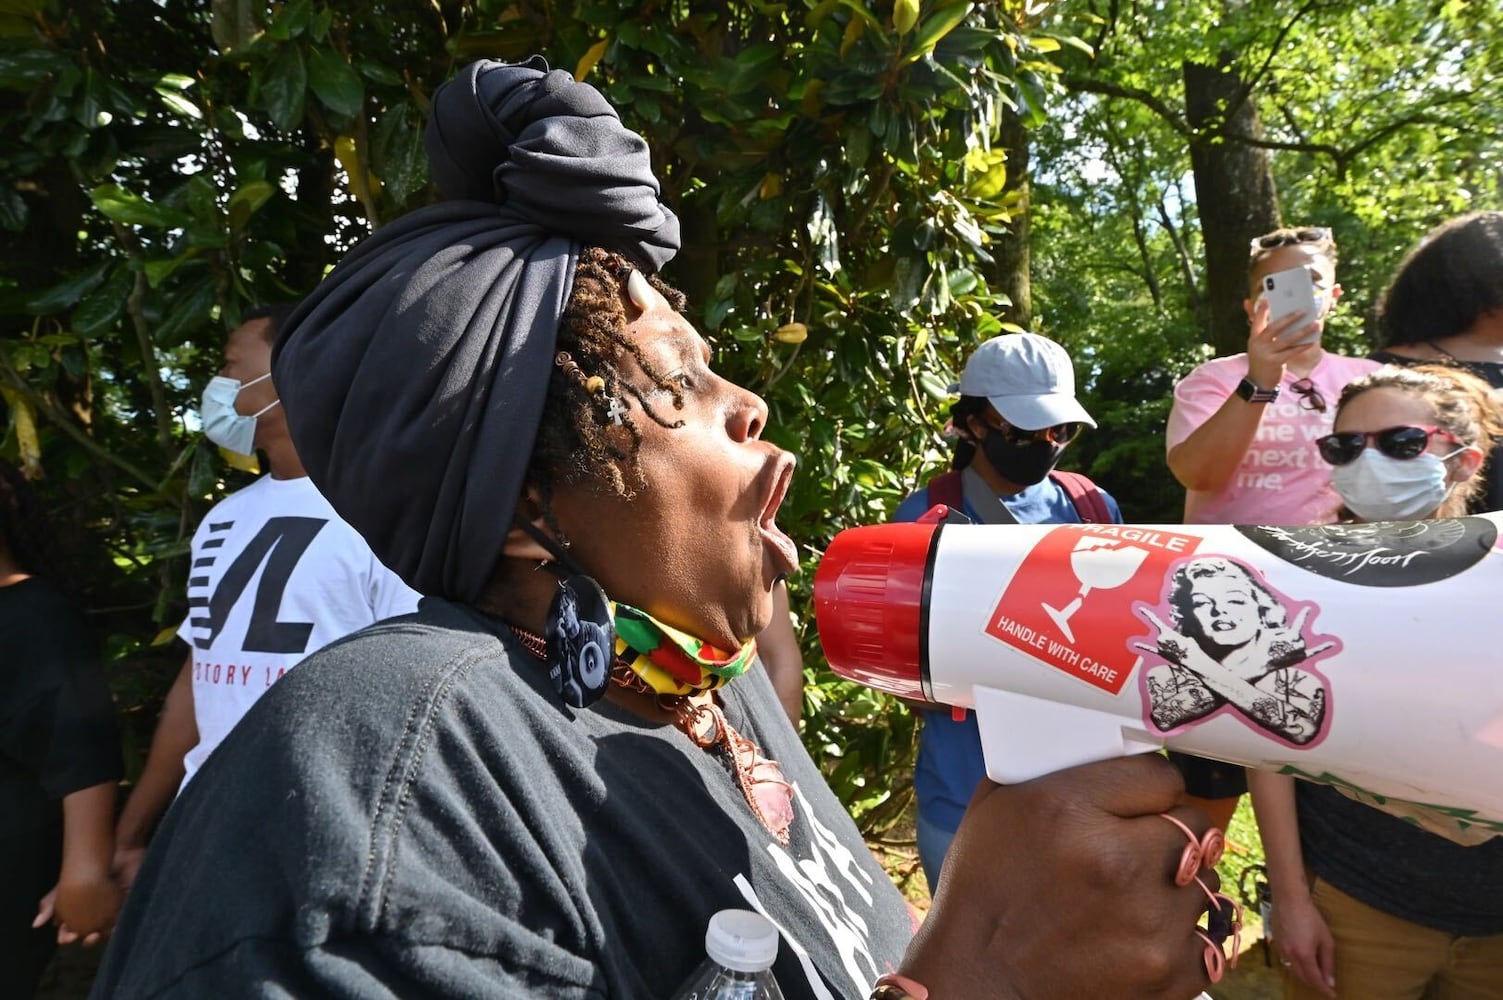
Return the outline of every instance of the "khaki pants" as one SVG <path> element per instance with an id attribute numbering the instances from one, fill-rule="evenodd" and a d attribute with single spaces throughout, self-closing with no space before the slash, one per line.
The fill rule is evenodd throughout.
<path id="1" fill-rule="evenodd" d="M 1312 898 L 1335 939 L 1335 973 L 1338 997 L 1354 1000 L 1503 1000 L 1503 934 L 1480 937 L 1463 937 L 1424 927 L 1385 913 L 1355 899 L 1317 878 L 1312 889 Z M 1285 972 L 1284 1000 L 1320 1000 L 1324 995 Z"/>

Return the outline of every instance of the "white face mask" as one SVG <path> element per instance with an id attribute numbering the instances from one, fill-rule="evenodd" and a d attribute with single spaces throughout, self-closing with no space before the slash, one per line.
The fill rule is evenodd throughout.
<path id="1" fill-rule="evenodd" d="M 1411 459 L 1394 459 L 1369 446 L 1353 462 L 1333 468 L 1332 484 L 1349 509 L 1364 521 L 1407 520 L 1429 517 L 1452 491 L 1443 457 L 1428 452 Z"/>
<path id="2" fill-rule="evenodd" d="M 279 403 L 276 399 L 253 415 L 242 415 L 236 409 L 236 397 L 245 388 L 270 378 L 270 371 L 262 376 L 244 383 L 232 378 L 221 376 L 214 377 L 202 392 L 201 419 L 205 436 L 214 443 L 232 452 L 244 455 L 254 455 L 254 437 L 257 418 Z"/>

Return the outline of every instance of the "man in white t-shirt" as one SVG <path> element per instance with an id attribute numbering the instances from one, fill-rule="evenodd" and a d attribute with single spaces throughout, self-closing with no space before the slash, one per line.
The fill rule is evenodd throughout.
<path id="1" fill-rule="evenodd" d="M 167 698 L 144 769 L 117 824 L 115 873 L 128 889 L 156 824 L 177 792 L 265 691 L 302 659 L 331 642 L 379 620 L 415 610 L 419 596 L 377 560 L 356 531 L 340 519 L 306 475 L 287 431 L 286 421 L 269 374 L 272 345 L 290 308 L 253 310 L 227 338 L 221 372 L 205 390 L 201 415 L 206 436 L 224 449 L 249 456 L 260 450 L 266 455 L 269 474 L 213 506 L 193 537 L 187 590 L 189 614 L 177 632 L 191 649 Z"/>
<path id="2" fill-rule="evenodd" d="M 1342 293 L 1335 279 L 1337 252 L 1332 232 L 1322 226 L 1279 229 L 1251 241 L 1249 267 L 1249 298 L 1243 303 L 1251 325 L 1246 352 L 1205 362 L 1177 385 L 1166 434 L 1168 467 L 1187 490 L 1184 519 L 1189 524 L 1307 525 L 1334 522 L 1341 501 L 1331 486 L 1331 467 L 1321 459 L 1315 441 L 1332 430 L 1337 401 L 1345 384 L 1379 366 L 1370 360 L 1331 354 L 1321 348 L 1322 325 Z M 1247 784 L 1240 767 L 1170 753 L 1183 774 L 1191 801 L 1207 811 L 1216 825 L 1225 829 Z M 1307 270 L 1314 285 L 1318 314 L 1296 313 L 1270 321 L 1270 304 L 1261 293 L 1265 277 L 1293 270 Z"/>

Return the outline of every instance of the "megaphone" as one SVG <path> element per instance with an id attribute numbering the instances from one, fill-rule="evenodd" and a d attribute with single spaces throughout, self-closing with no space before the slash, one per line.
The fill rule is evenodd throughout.
<path id="1" fill-rule="evenodd" d="M 989 777 L 1011 784 L 1070 766 L 1164 747 L 1318 781 L 1465 844 L 1503 833 L 1503 629 L 1491 631 L 1503 591 L 1503 559 L 1497 550 L 1499 515 L 1423 521 L 1311 527 L 945 524 L 942 505 L 917 522 L 852 528 L 835 536 L 815 574 L 814 602 L 821 643 L 835 673 L 891 694 L 976 712 Z"/>

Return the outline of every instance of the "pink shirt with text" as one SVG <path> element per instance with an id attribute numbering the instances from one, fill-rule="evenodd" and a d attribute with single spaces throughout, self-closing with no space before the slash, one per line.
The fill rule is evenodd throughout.
<path id="1" fill-rule="evenodd" d="M 1321 459 L 1314 441 L 1331 431 L 1340 391 L 1348 382 L 1381 366 L 1374 361 L 1325 353 L 1309 376 L 1326 402 L 1325 413 L 1307 407 L 1289 387 L 1299 377 L 1286 372 L 1277 402 L 1263 405 L 1263 415 L 1255 438 L 1229 482 L 1220 492 L 1187 490 L 1184 521 L 1193 524 L 1252 524 L 1292 526 L 1333 522 L 1341 500 L 1330 485 L 1331 467 Z M 1247 355 L 1239 354 L 1204 362 L 1176 386 L 1167 428 L 1167 448 L 1171 450 L 1219 410 L 1247 372 Z"/>

